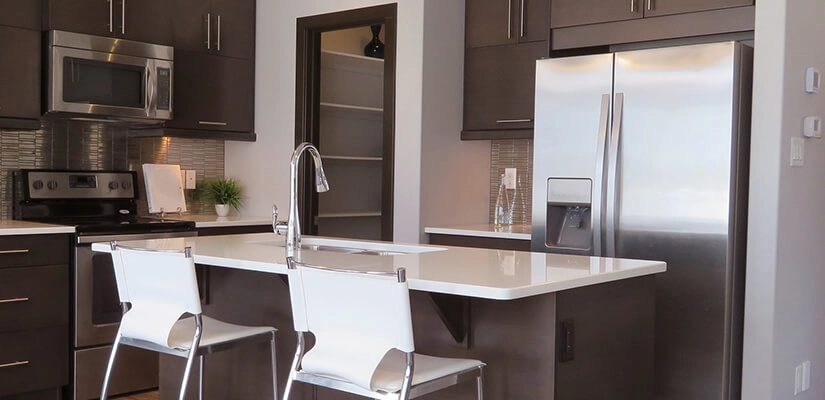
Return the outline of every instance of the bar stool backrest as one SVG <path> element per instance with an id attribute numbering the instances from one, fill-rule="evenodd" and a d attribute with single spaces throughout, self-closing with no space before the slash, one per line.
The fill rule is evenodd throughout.
<path id="1" fill-rule="evenodd" d="M 113 244 L 112 257 L 120 300 L 132 305 L 122 318 L 120 332 L 124 336 L 147 341 L 166 347 L 170 347 L 168 339 L 172 328 L 179 318 L 185 314 L 197 315 L 202 313 L 193 260 L 185 251 L 165 251 L 133 249 Z"/>
<path id="2" fill-rule="evenodd" d="M 295 329 L 300 332 L 312 332 L 317 342 L 304 356 L 301 364 L 302 370 L 310 373 L 337 377 L 351 382 L 366 389 L 374 390 L 372 383 L 374 373 L 380 362 L 389 351 L 414 352 L 414 346 L 408 285 L 392 275 L 373 275 L 360 272 L 333 270 L 308 266 L 300 266 L 289 270 L 290 291 Z M 398 371 L 399 377 L 404 377 L 404 369 Z"/>

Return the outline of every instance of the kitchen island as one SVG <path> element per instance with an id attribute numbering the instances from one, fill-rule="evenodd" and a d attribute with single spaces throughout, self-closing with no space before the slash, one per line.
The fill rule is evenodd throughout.
<path id="1" fill-rule="evenodd" d="M 641 399 L 652 397 L 653 274 L 666 271 L 662 262 L 481 249 L 337 240 L 333 243 L 349 252 L 339 252 L 324 239 L 304 236 L 304 246 L 325 245 L 317 250 L 302 249 L 296 256 L 301 262 L 339 268 L 390 271 L 404 266 L 411 291 L 417 352 L 441 356 L 478 358 L 485 361 L 485 398 L 503 400 L 592 398 Z M 296 343 L 290 313 L 283 239 L 270 233 L 186 238 L 123 242 L 130 246 L 149 248 L 193 248 L 194 260 L 198 264 L 211 266 L 203 295 L 206 313 L 235 323 L 270 324 L 279 328 L 278 358 L 279 380 L 283 386 Z M 265 398 L 268 385 L 266 348 L 214 354 L 206 363 L 207 398 Z M 162 398 L 172 397 L 180 375 L 179 360 L 164 359 L 161 380 Z M 472 387 L 460 386 L 426 398 L 474 398 Z M 313 391 L 298 384 L 294 399 L 313 399 Z M 319 390 L 316 396 L 320 399 L 344 397 Z M 108 251 L 108 244 L 93 244 L 93 250 Z M 352 249 L 370 250 L 359 254 Z"/>

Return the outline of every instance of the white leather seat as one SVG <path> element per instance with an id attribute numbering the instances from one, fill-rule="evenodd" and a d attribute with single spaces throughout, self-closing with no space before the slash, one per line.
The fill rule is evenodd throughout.
<path id="1" fill-rule="evenodd" d="M 119 346 L 126 345 L 187 358 L 178 399 L 184 399 L 191 369 L 196 356 L 199 361 L 199 399 L 203 399 L 203 355 L 226 349 L 240 343 L 259 341 L 270 341 L 273 399 L 277 399 L 277 384 L 275 362 L 275 328 L 269 327 L 236 325 L 202 315 L 200 300 L 193 261 L 190 247 L 183 250 L 152 250 L 129 248 L 112 242 L 112 258 L 119 297 L 124 309 L 123 317 L 111 351 L 101 391 L 101 399 L 106 400 L 109 381 Z"/>
<path id="2" fill-rule="evenodd" d="M 478 398 L 483 399 L 482 371 L 485 364 L 478 360 L 435 357 L 414 353 L 413 333 L 408 288 L 403 267 L 395 273 L 380 273 L 336 270 L 324 267 L 310 266 L 288 259 L 290 294 L 294 323 L 298 338 L 298 346 L 284 393 L 284 400 L 288 400 L 293 383 L 297 381 L 326 387 L 376 399 L 406 399 L 418 397 L 475 378 Z M 304 335 L 308 331 L 315 336 L 315 345 L 306 352 L 304 346 Z"/>

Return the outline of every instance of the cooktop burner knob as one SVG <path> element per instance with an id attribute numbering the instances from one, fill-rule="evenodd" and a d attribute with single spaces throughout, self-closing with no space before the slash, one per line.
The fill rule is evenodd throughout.
<path id="1" fill-rule="evenodd" d="M 58 182 L 54 180 L 50 180 L 47 184 L 47 186 L 49 190 L 53 190 L 57 188 L 58 186 Z"/>
<path id="2" fill-rule="evenodd" d="M 109 183 L 108 186 L 110 190 L 116 190 L 119 186 L 117 182 L 112 181 L 112 182 Z"/>
<path id="3" fill-rule="evenodd" d="M 43 188 L 44 186 L 44 184 L 42 180 L 37 180 L 32 183 L 32 186 L 35 190 L 39 190 Z"/>
<path id="4" fill-rule="evenodd" d="M 121 184 L 121 187 L 124 189 L 130 189 L 132 185 L 131 182 L 127 181 L 123 181 Z"/>

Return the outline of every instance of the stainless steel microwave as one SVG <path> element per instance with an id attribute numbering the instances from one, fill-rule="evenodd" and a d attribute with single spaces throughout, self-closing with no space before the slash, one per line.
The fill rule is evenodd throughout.
<path id="1" fill-rule="evenodd" d="M 168 120 L 172 119 L 173 57 L 173 47 L 139 42 L 60 31 L 50 31 L 48 53 L 47 113 L 53 115 L 86 116 L 99 119 L 147 122 Z"/>

